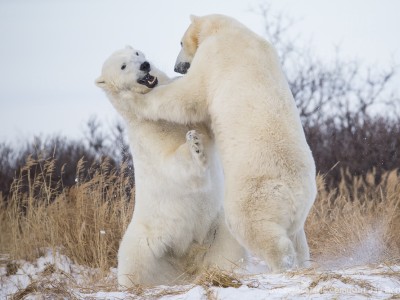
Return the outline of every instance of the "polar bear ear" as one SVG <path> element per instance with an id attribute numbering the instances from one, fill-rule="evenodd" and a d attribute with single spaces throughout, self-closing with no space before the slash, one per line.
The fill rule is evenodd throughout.
<path id="1" fill-rule="evenodd" d="M 126 45 L 125 48 L 127 49 L 131 49 L 132 51 L 133 47 L 129 45 Z"/>
<path id="2" fill-rule="evenodd" d="M 103 77 L 104 76 L 102 76 L 98 77 L 95 81 L 95 83 L 98 87 L 103 88 L 106 86 L 106 82 Z"/>
<path id="3" fill-rule="evenodd" d="M 200 17 L 199 17 L 195 15 L 190 15 L 190 19 L 192 23 L 196 22 Z"/>

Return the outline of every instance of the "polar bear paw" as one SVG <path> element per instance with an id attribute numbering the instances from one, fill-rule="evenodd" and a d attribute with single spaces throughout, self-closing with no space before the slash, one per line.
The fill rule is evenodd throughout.
<path id="1" fill-rule="evenodd" d="M 204 151 L 204 147 L 201 138 L 200 134 L 195 131 L 197 130 L 191 130 L 187 132 L 186 137 L 186 141 L 189 147 L 190 152 L 193 159 L 198 163 L 200 167 L 205 168 L 206 166 L 206 157 Z"/>

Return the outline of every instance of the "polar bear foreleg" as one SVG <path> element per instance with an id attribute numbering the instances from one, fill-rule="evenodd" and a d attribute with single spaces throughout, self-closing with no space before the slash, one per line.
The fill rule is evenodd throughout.
<path id="1" fill-rule="evenodd" d="M 187 131 L 186 138 L 186 142 L 178 147 L 175 151 L 166 157 L 162 165 L 164 172 L 173 180 L 180 182 L 190 182 L 196 184 L 196 182 L 188 179 L 189 178 L 204 178 L 208 166 L 208 162 L 204 147 L 204 136 L 200 134 L 195 130 Z"/>
<path id="2" fill-rule="evenodd" d="M 199 123 L 207 121 L 209 117 L 208 112 L 206 92 L 202 85 L 201 77 L 188 74 L 168 84 L 159 86 L 155 88 L 150 92 L 144 95 L 136 95 L 130 99 L 130 103 L 137 114 L 147 119 L 156 121 L 159 120 L 164 120 L 181 124 L 195 123 Z"/>

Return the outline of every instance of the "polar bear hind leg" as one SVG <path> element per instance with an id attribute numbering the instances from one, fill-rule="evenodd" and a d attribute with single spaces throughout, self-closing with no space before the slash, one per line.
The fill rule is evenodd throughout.
<path id="1" fill-rule="evenodd" d="M 241 267 L 244 261 L 246 254 L 245 250 L 238 242 L 230 233 L 226 225 L 225 221 L 225 217 L 223 211 L 218 217 L 217 227 L 211 231 L 212 241 L 210 246 L 205 256 L 204 261 L 204 267 L 215 267 L 230 271 L 239 267 Z"/>
<path id="2" fill-rule="evenodd" d="M 289 233 L 291 232 L 295 215 L 292 195 L 289 189 L 285 183 L 279 180 L 266 180 L 262 178 L 255 178 L 246 182 L 247 190 L 237 190 L 230 194 L 226 195 L 225 208 L 225 213 L 228 226 L 233 235 L 248 249 L 252 250 L 253 254 L 265 260 L 268 265 L 273 272 L 278 272 L 291 269 L 296 266 L 296 258 L 295 245 Z"/>
<path id="3" fill-rule="evenodd" d="M 151 286 L 160 282 L 167 282 L 171 281 L 171 278 L 178 278 L 180 275 L 179 271 L 174 268 L 174 266 L 164 259 L 159 258 L 165 254 L 165 245 L 157 239 L 146 237 L 146 234 L 135 228 L 134 232 L 126 232 L 121 242 L 118 254 L 118 284 L 122 287 L 128 288 L 138 284 L 146 286 Z"/>
<path id="4" fill-rule="evenodd" d="M 271 222 L 264 222 L 257 227 L 261 230 L 261 226 L 264 226 L 264 229 L 259 233 L 264 232 L 262 239 L 257 242 L 257 248 L 253 246 L 253 249 L 261 249 L 260 256 L 263 257 L 273 272 L 279 272 L 284 270 L 288 270 L 294 267 L 296 260 L 296 256 L 293 243 L 291 239 L 287 236 L 286 230 L 279 224 Z"/>
<path id="5" fill-rule="evenodd" d="M 293 240 L 297 256 L 297 263 L 298 267 L 309 267 L 310 263 L 310 258 L 309 249 L 304 228 L 302 228 L 294 235 L 292 240 Z"/>

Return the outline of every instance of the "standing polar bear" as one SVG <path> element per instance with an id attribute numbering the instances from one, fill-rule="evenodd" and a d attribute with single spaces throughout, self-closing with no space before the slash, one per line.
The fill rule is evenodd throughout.
<path id="1" fill-rule="evenodd" d="M 128 99 L 149 91 L 159 82 L 166 85 L 170 80 L 166 75 L 152 66 L 147 62 L 143 53 L 129 46 L 112 54 L 103 65 L 101 76 L 96 80 L 96 84 L 104 90 L 115 108 L 125 120 L 128 129 L 130 146 L 133 156 L 135 171 L 135 207 L 133 217 L 123 237 L 118 254 L 118 281 L 121 286 L 130 287 L 134 284 L 151 285 L 176 283 L 188 280 L 204 267 L 215 265 L 222 268 L 230 268 L 244 257 L 244 249 L 231 235 L 225 224 L 222 207 L 223 191 L 222 169 L 216 157 L 213 142 L 205 125 L 182 125 L 161 121 L 150 121 L 140 118 L 129 108 Z"/>
<path id="2" fill-rule="evenodd" d="M 306 141 L 297 108 L 275 51 L 269 43 L 232 18 L 221 15 L 210 15 L 202 17 L 191 16 L 191 24 L 185 33 L 181 42 L 182 48 L 177 59 L 175 70 L 186 75 L 166 86 L 157 87 L 147 94 L 135 98 L 131 104 L 138 114 L 153 120 L 163 120 L 182 123 L 210 121 L 223 167 L 225 188 L 224 203 L 227 224 L 234 236 L 248 249 L 265 260 L 273 272 L 285 270 L 298 266 L 305 266 L 309 260 L 309 250 L 304 230 L 304 223 L 316 196 L 315 165 L 310 149 Z"/>

